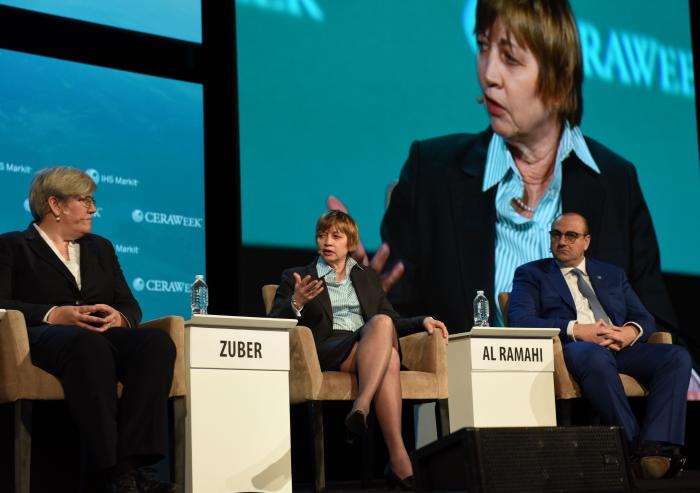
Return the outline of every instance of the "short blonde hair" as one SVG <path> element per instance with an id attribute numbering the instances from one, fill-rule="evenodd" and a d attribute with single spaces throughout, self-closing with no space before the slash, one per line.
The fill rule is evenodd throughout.
<path id="1" fill-rule="evenodd" d="M 539 65 L 538 90 L 543 102 L 554 105 L 561 121 L 568 121 L 572 127 L 580 124 L 583 112 L 582 84 L 583 78 L 582 52 L 575 18 L 567 0 L 479 0 L 477 4 L 475 34 L 480 35 L 485 34 L 493 25 L 496 19 L 500 19 L 508 32 L 512 34 L 519 44 L 528 48 L 533 54 Z"/>
<path id="2" fill-rule="evenodd" d="M 327 232 L 331 227 L 335 227 L 339 231 L 343 233 L 347 236 L 347 243 L 349 255 L 354 253 L 358 246 L 359 242 L 359 229 L 353 218 L 348 214 L 339 210 L 329 210 L 322 215 L 318 220 L 316 226 L 316 235 Z"/>
<path id="3" fill-rule="evenodd" d="M 48 200 L 52 195 L 61 200 L 73 197 L 79 197 L 93 194 L 97 187 L 94 181 L 82 171 L 76 168 L 64 166 L 48 167 L 37 172 L 32 181 L 29 192 L 29 205 L 32 215 L 36 221 L 41 221 L 50 211 Z"/>

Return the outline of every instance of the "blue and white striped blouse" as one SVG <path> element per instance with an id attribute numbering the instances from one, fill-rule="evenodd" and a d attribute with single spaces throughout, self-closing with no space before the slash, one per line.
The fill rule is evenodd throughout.
<path id="1" fill-rule="evenodd" d="M 597 173 L 601 173 L 591 154 L 579 127 L 572 128 L 565 122 L 556 155 L 554 176 L 531 218 L 526 218 L 517 213 L 511 205 L 514 197 L 522 197 L 524 193 L 524 184 L 511 153 L 502 137 L 494 133 L 488 148 L 482 191 L 486 191 L 494 185 L 498 185 L 496 196 L 496 227 L 494 295 L 490 299 L 496 299 L 498 292 L 511 291 L 514 272 L 517 267 L 528 262 L 551 256 L 549 234 L 552 221 L 561 213 L 562 162 L 573 150 L 581 161 Z M 494 325 L 503 326 L 503 316 L 496 302 Z"/>
<path id="2" fill-rule="evenodd" d="M 339 282 L 335 281 L 337 273 L 331 266 L 327 264 L 323 258 L 319 257 L 316 264 L 316 268 L 319 279 L 323 277 L 330 299 L 332 308 L 333 320 L 333 330 L 342 330 L 355 331 L 364 325 L 364 320 L 362 316 L 362 311 L 354 287 L 350 278 L 350 273 L 353 268 L 361 268 L 353 258 L 349 257 L 346 263 L 345 277 Z"/>

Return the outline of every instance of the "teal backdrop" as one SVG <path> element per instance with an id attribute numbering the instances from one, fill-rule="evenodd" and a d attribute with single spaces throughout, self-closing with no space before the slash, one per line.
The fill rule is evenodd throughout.
<path id="1" fill-rule="evenodd" d="M 238 0 L 237 9 L 243 244 L 314 249 L 313 228 L 329 194 L 341 198 L 360 225 L 361 237 L 369 249 L 377 249 L 387 186 L 397 178 L 412 141 L 454 132 L 478 132 L 488 126 L 485 109 L 475 102 L 479 94 L 473 33 L 474 0 L 312 0 L 286 1 Z M 689 253 L 688 246 L 700 243 L 700 222 L 694 212 L 700 192 L 700 171 L 688 1 L 572 0 L 582 39 L 585 66 L 583 130 L 635 164 L 661 244 L 662 268 L 667 272 L 700 274 L 700 256 Z"/>

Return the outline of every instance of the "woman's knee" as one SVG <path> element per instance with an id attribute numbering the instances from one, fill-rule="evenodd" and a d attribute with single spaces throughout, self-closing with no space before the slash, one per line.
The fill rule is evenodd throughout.
<path id="1" fill-rule="evenodd" d="M 373 331 L 393 332 L 394 328 L 394 324 L 392 318 L 387 315 L 383 314 L 377 314 L 372 316 L 368 322 L 367 326 L 371 327 Z"/>
<path id="2" fill-rule="evenodd" d="M 99 333 L 91 330 L 84 329 L 81 331 L 77 331 L 69 347 L 70 357 L 82 360 L 107 359 L 113 359 L 115 355 L 115 349 L 109 341 Z"/>
<path id="3" fill-rule="evenodd" d="M 169 334 L 165 331 L 158 328 L 140 328 L 133 334 L 137 337 L 143 337 L 145 340 L 141 350 L 142 354 L 149 357 L 155 357 L 159 360 L 174 361 L 176 357 L 177 350 L 173 341 Z"/>

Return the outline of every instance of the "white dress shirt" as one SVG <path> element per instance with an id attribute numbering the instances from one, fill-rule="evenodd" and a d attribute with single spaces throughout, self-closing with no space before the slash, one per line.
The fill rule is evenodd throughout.
<path id="1" fill-rule="evenodd" d="M 578 287 L 578 277 L 572 270 L 577 269 L 583 273 L 581 277 L 582 281 L 588 285 L 594 293 L 595 291 L 591 283 L 590 278 L 586 270 L 586 262 L 584 257 L 578 266 L 572 267 L 560 266 L 560 270 L 565 280 L 573 298 L 577 313 L 577 320 L 571 320 L 567 326 L 567 334 L 572 340 L 576 340 L 573 332 L 573 328 L 576 323 L 585 324 L 591 324 L 596 322 L 593 312 L 586 297 L 581 292 Z M 630 345 L 634 344 L 643 333 L 643 329 L 637 322 L 629 321 L 623 325 L 632 325 L 637 328 L 639 332 L 637 336 Z M 608 314 L 605 315 L 610 318 Z"/>

